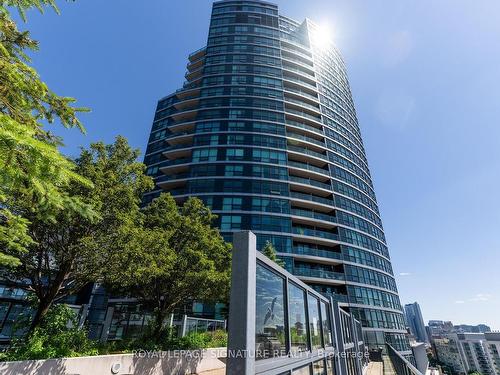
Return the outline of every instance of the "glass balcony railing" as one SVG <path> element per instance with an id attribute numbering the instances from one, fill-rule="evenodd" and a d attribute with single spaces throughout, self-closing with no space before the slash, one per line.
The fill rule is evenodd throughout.
<path id="1" fill-rule="evenodd" d="M 321 122 L 321 118 L 319 116 L 315 116 L 305 112 L 293 109 L 287 107 L 285 111 L 287 113 L 293 114 L 310 119 L 317 122 Z"/>
<path id="2" fill-rule="evenodd" d="M 315 166 L 310 164 L 293 161 L 288 161 L 288 165 L 294 167 L 308 170 L 323 174 L 329 176 L 329 171 Z"/>
<path id="3" fill-rule="evenodd" d="M 312 126 L 297 122 L 297 121 L 290 120 L 286 120 L 286 123 L 292 126 L 304 129 L 309 130 L 318 134 L 319 134 L 323 135 L 323 131 L 320 129 L 316 128 Z"/>
<path id="4" fill-rule="evenodd" d="M 298 134 L 294 133 L 287 133 L 287 136 L 291 138 L 303 140 L 320 146 L 325 147 L 326 147 L 324 143 L 324 142 L 317 140 L 313 138 Z"/>
<path id="5" fill-rule="evenodd" d="M 334 204 L 333 200 L 328 198 L 320 197 L 309 194 L 302 193 L 298 192 L 290 192 L 290 196 L 293 198 L 297 198 L 298 199 L 312 201 L 320 203 L 331 206 L 335 205 Z"/>
<path id="6" fill-rule="evenodd" d="M 295 99 L 289 98 L 291 97 L 286 97 L 285 100 L 287 102 L 296 104 L 302 106 L 300 107 L 305 107 L 313 110 L 318 112 L 319 114 L 320 110 L 319 107 L 306 103 L 303 101 Z"/>
<path id="7" fill-rule="evenodd" d="M 330 298 L 330 297 L 335 301 L 342 303 L 347 303 L 349 302 L 348 297 L 347 295 L 335 293 L 328 292 L 324 292 L 318 291 L 320 293 L 324 296 L 328 298 Z"/>
<path id="8" fill-rule="evenodd" d="M 283 77 L 284 80 L 292 81 L 311 88 L 315 90 L 317 89 L 316 86 L 304 80 L 294 77 L 288 75 Z"/>
<path id="9" fill-rule="evenodd" d="M 302 267 L 295 267 L 293 270 L 293 274 L 298 276 L 313 277 L 321 278 L 326 279 L 341 280 L 345 280 L 345 274 L 337 272 L 318 269 L 314 269 Z"/>
<path id="10" fill-rule="evenodd" d="M 331 184 L 329 184 L 317 181 L 312 179 L 299 177 L 295 176 L 289 176 L 289 181 L 295 182 L 303 184 L 315 186 L 324 189 L 331 190 Z"/>
<path id="11" fill-rule="evenodd" d="M 166 147 L 163 151 L 170 151 L 178 149 L 188 148 L 194 146 L 191 144 L 177 144 L 179 145 L 174 145 Z"/>
<path id="12" fill-rule="evenodd" d="M 169 166 L 181 164 L 189 163 L 191 162 L 191 158 L 179 158 L 177 159 L 168 161 L 164 166 Z"/>
<path id="13" fill-rule="evenodd" d="M 294 246 L 292 252 L 293 254 L 306 255 L 314 256 L 333 259 L 339 260 L 343 260 L 344 259 L 342 254 L 337 252 L 319 249 L 312 248 L 303 246 Z"/>
<path id="14" fill-rule="evenodd" d="M 334 223 L 337 221 L 335 216 L 325 214 L 307 210 L 299 209 L 294 209 L 291 209 L 291 214 L 297 216 L 308 217 L 320 220 L 327 221 Z"/>
<path id="15" fill-rule="evenodd" d="M 301 147 L 292 145 L 288 145 L 287 148 L 288 150 L 297 152 L 299 153 L 308 155 L 323 159 L 324 160 L 328 160 L 327 156 L 323 154 L 317 152 Z"/>
<path id="16" fill-rule="evenodd" d="M 284 87 L 285 92 L 287 91 L 291 92 L 307 97 L 316 101 L 318 101 L 318 97 L 311 94 L 305 91 L 298 89 L 290 87 Z"/>
<path id="17" fill-rule="evenodd" d="M 292 233 L 307 236 L 322 238 L 339 241 L 339 236 L 336 234 L 319 230 L 312 229 L 308 228 L 297 227 L 293 227 L 292 229 Z"/>

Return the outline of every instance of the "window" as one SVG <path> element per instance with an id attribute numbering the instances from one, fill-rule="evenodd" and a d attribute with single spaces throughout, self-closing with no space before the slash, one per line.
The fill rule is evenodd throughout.
<path id="1" fill-rule="evenodd" d="M 244 170 L 243 165 L 226 165 L 225 167 L 225 171 L 224 175 L 227 176 L 241 176 L 244 174 L 243 171 Z"/>
<path id="2" fill-rule="evenodd" d="M 294 284 L 290 283 L 288 288 L 289 294 L 289 309 L 290 341 L 292 353 L 296 353 L 306 351 L 309 349 L 308 340 L 305 303 L 305 291 Z"/>
<path id="3" fill-rule="evenodd" d="M 255 340 L 256 359 L 262 359 L 280 355 L 286 355 L 285 336 L 284 293 L 284 279 L 257 262 L 256 273 L 256 303 Z M 274 347 L 278 343 L 278 348 Z M 272 350 L 268 349 L 272 346 Z"/>
<path id="4" fill-rule="evenodd" d="M 241 229 L 242 216 L 232 215 L 225 215 L 227 216 L 222 216 L 221 221 L 221 230 L 228 230 Z"/>
<path id="5" fill-rule="evenodd" d="M 309 323 L 309 330 L 311 338 L 312 346 L 313 349 L 318 349 L 322 347 L 321 328 L 321 321 L 319 313 L 319 300 L 315 297 L 309 294 L 308 295 L 308 301 Z"/>
<path id="6" fill-rule="evenodd" d="M 207 148 L 205 149 L 198 149 L 193 151 L 193 155 L 192 160 L 193 162 L 212 161 L 216 161 L 217 159 L 217 149 L 211 149 Z"/>
<path id="7" fill-rule="evenodd" d="M 223 204 L 222 209 L 225 210 L 231 211 L 232 210 L 241 210 L 242 208 L 242 198 L 240 197 L 226 197 L 224 198 L 223 199 Z"/>
<path id="8" fill-rule="evenodd" d="M 326 302 L 322 301 L 320 303 L 323 334 L 324 345 L 325 347 L 329 347 L 333 346 L 332 335 L 332 330 L 330 317 L 329 310 L 330 312 L 330 307 Z"/>
<path id="9" fill-rule="evenodd" d="M 244 157 L 244 149 L 236 148 L 229 148 L 227 149 L 226 150 L 226 160 L 242 160 Z"/>

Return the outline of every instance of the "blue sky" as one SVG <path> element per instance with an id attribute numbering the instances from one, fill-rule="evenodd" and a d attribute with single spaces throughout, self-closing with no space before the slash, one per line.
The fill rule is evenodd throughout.
<path id="1" fill-rule="evenodd" d="M 485 323 L 500 330 L 500 197 L 498 193 L 500 181 L 500 23 L 498 17 L 500 2 L 492 1 L 445 0 L 397 1 L 325 0 L 291 1 L 278 1 L 282 14 L 300 20 L 307 16 L 318 23 L 329 24 L 335 40 L 347 63 L 351 85 L 403 304 L 419 301 L 425 319 L 451 320 L 455 323 Z M 61 17 L 48 10 L 43 16 L 35 12 L 29 12 L 27 26 L 41 45 L 41 51 L 34 55 L 33 63 L 49 86 L 59 94 L 77 97 L 79 105 L 90 107 L 93 112 L 81 116 L 88 131 L 85 136 L 73 131 L 55 131 L 64 137 L 66 154 L 76 155 L 80 146 L 99 139 L 110 143 L 117 134 L 125 135 L 134 146 L 144 150 L 157 100 L 182 84 L 188 54 L 206 43 L 211 2 L 202 0 L 167 1 L 151 0 L 146 2 L 81 0 L 74 3 L 61 3 Z"/>

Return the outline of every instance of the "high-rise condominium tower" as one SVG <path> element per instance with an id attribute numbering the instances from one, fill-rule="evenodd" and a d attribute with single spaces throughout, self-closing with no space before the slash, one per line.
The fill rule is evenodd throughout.
<path id="1" fill-rule="evenodd" d="M 298 22 L 280 15 L 276 5 L 260 1 L 220 1 L 213 4 L 207 46 L 189 55 L 186 77 L 183 87 L 158 101 L 145 158 L 149 175 L 155 177 L 156 189 L 145 196 L 146 203 L 162 191 L 168 191 L 181 201 L 192 195 L 201 198 L 218 216 L 217 224 L 228 241 L 234 231 L 251 230 L 257 235 L 259 248 L 271 241 L 284 261 L 288 270 L 327 296 L 332 296 L 355 315 L 364 324 L 366 341 L 375 347 L 388 342 L 401 351 L 408 349 L 405 333 L 405 324 L 365 153 L 343 60 L 338 51 L 327 41 L 319 28 L 308 19 Z"/>
<path id="2" fill-rule="evenodd" d="M 426 331 L 424 322 L 419 303 L 415 302 L 411 304 L 406 304 L 404 308 L 405 310 L 406 321 L 412 333 L 419 342 L 429 343 L 429 339 Z"/>

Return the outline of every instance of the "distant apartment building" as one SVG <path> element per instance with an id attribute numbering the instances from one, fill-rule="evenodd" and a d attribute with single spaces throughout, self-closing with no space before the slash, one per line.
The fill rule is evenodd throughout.
<path id="1" fill-rule="evenodd" d="M 484 334 L 488 351 L 489 358 L 493 368 L 496 374 L 500 374 L 500 332 L 488 332 Z"/>
<path id="2" fill-rule="evenodd" d="M 433 346 L 438 360 L 458 374 L 465 374 L 475 371 L 485 375 L 500 375 L 500 333 L 491 332 L 493 333 L 452 333 L 444 335 L 445 337 L 433 339 Z"/>
<path id="3" fill-rule="evenodd" d="M 453 373 L 460 374 L 465 374 L 465 366 L 460 353 L 458 345 L 458 340 L 451 338 L 437 338 L 433 340 L 432 344 L 437 358 L 440 363 L 447 366 Z"/>
<path id="4" fill-rule="evenodd" d="M 408 325 L 412 334 L 418 342 L 428 343 L 429 339 L 426 331 L 424 322 L 419 304 L 415 301 L 414 303 L 405 305 L 405 312 L 406 322 Z"/>
<path id="5" fill-rule="evenodd" d="M 442 338 L 444 334 L 445 335 L 450 333 L 454 333 L 455 331 L 453 324 L 451 321 L 434 320 L 430 320 L 427 327 L 427 332 L 428 336 L 430 339 L 435 338 Z"/>
<path id="6" fill-rule="evenodd" d="M 482 333 L 491 332 L 491 328 L 488 326 L 484 324 L 474 325 L 470 325 L 462 324 L 460 325 L 455 325 L 454 328 L 457 333 Z"/>

